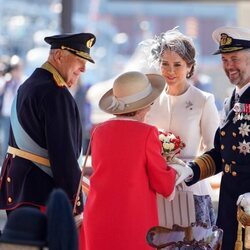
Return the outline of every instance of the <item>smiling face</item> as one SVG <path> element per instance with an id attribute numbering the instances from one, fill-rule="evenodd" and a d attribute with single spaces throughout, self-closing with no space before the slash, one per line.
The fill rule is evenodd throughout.
<path id="1" fill-rule="evenodd" d="M 87 61 L 86 60 L 67 51 L 62 51 L 64 52 L 63 61 L 62 59 L 61 75 L 69 87 L 72 85 L 77 83 L 80 77 L 81 73 L 85 72 L 86 66 Z"/>
<path id="2" fill-rule="evenodd" d="M 77 83 L 80 77 L 81 73 L 85 72 L 86 68 L 86 65 L 87 61 L 83 58 L 77 56 L 73 54 L 68 51 L 59 49 L 57 49 L 53 51 L 50 58 L 52 61 L 49 60 L 55 67 L 66 83 L 68 87 L 72 86 L 72 85 Z"/>
<path id="3" fill-rule="evenodd" d="M 224 70 L 231 83 L 241 88 L 247 84 L 250 80 L 250 50 L 243 50 L 229 53 L 225 53 L 221 55 Z"/>
<path id="4" fill-rule="evenodd" d="M 160 65 L 161 73 L 164 78 L 165 78 L 167 84 L 172 87 L 176 87 L 181 86 L 186 84 L 187 80 L 187 75 L 190 71 L 192 66 L 188 66 L 186 62 L 175 52 L 168 49 L 162 53 L 162 55 Z"/>

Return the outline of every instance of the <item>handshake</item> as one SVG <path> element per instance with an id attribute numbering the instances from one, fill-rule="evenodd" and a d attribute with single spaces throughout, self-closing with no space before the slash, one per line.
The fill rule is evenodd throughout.
<path id="1" fill-rule="evenodd" d="M 193 170 L 189 167 L 181 160 L 177 158 L 173 158 L 168 164 L 170 167 L 174 169 L 177 173 L 176 186 L 180 184 L 181 182 L 191 180 L 193 176 Z"/>

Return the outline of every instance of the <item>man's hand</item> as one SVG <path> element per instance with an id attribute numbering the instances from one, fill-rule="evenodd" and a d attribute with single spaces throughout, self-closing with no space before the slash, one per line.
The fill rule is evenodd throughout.
<path id="1" fill-rule="evenodd" d="M 247 193 L 243 194 L 239 196 L 237 201 L 237 205 L 243 207 L 244 210 L 246 214 L 250 215 L 250 193 Z"/>
<path id="2" fill-rule="evenodd" d="M 81 225 L 83 221 L 83 213 L 80 214 L 75 216 L 74 217 L 76 228 L 79 228 Z"/>
<path id="3" fill-rule="evenodd" d="M 169 166 L 173 168 L 177 173 L 178 177 L 176 181 L 176 186 L 178 185 L 185 180 L 187 181 L 189 179 L 193 177 L 193 170 L 189 167 L 186 165 L 185 166 L 177 164 L 169 164 Z"/>

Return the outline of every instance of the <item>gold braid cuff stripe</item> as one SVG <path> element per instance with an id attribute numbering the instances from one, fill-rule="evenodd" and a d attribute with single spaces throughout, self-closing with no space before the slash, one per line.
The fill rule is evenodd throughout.
<path id="1" fill-rule="evenodd" d="M 201 156 L 196 158 L 194 161 L 199 167 L 200 169 L 200 180 L 204 179 L 211 176 L 215 174 L 216 170 L 215 162 L 214 161 L 210 155 L 206 154 L 205 154 Z"/>

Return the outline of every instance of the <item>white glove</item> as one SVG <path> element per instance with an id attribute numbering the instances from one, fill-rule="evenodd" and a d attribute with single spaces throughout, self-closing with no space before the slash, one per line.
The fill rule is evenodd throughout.
<path id="1" fill-rule="evenodd" d="M 169 162 L 168 160 L 168 164 L 172 165 L 170 164 L 176 164 L 184 166 L 186 165 L 186 163 L 180 159 L 176 157 L 173 157 Z"/>
<path id="2" fill-rule="evenodd" d="M 177 164 L 169 164 L 169 166 L 173 168 L 177 173 L 178 177 L 176 181 L 176 186 L 178 185 L 185 180 L 189 179 L 193 177 L 193 170 L 189 167 L 186 165 L 185 166 Z"/>
<path id="3" fill-rule="evenodd" d="M 244 210 L 247 215 L 250 215 L 250 193 L 246 193 L 244 194 L 243 194 L 239 196 L 236 204 L 242 206 Z"/>

